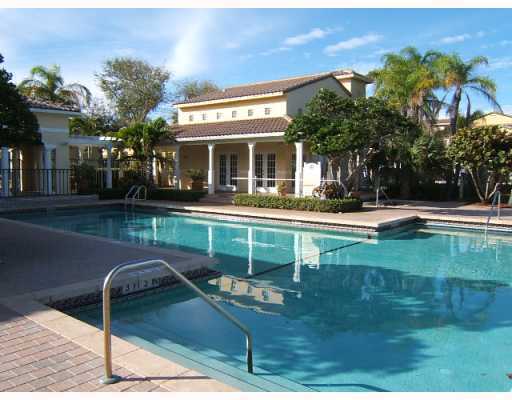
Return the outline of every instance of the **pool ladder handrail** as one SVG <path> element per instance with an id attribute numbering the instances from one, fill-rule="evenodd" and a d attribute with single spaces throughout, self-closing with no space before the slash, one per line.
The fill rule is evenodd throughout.
<path id="1" fill-rule="evenodd" d="M 147 187 L 144 185 L 132 185 L 127 193 L 126 192 L 125 199 L 125 205 L 127 204 L 129 200 L 131 200 L 131 204 L 133 204 L 135 200 L 147 200 Z M 143 190 L 144 197 L 142 199 L 141 196 L 141 191 Z"/>
<path id="2" fill-rule="evenodd" d="M 498 221 L 500 220 L 501 214 L 501 192 L 500 190 L 496 190 L 493 196 L 493 198 L 487 219 L 485 227 L 485 232 L 487 232 L 494 209 L 496 208 L 497 211 L 496 216 Z"/>
<path id="3" fill-rule="evenodd" d="M 147 267 L 154 267 L 156 263 L 164 266 L 168 269 L 184 284 L 193 291 L 215 310 L 239 328 L 244 334 L 246 338 L 246 353 L 247 369 L 249 373 L 253 374 L 253 342 L 252 335 L 247 327 L 235 317 L 225 310 L 210 298 L 200 289 L 187 278 L 165 261 L 161 259 L 149 259 L 145 260 L 132 261 L 120 264 L 113 268 L 105 278 L 103 286 L 103 319 L 104 341 L 104 377 L 100 379 L 100 383 L 105 384 L 112 384 L 118 382 L 121 378 L 112 374 L 111 322 L 111 293 L 112 283 L 115 277 L 124 270 L 132 270 Z"/>

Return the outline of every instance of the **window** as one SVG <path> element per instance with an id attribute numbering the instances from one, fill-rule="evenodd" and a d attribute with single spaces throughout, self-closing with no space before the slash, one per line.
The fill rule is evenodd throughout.
<path id="1" fill-rule="evenodd" d="M 218 120 L 222 119 L 222 114 L 221 112 L 217 112 L 216 115 L 216 119 Z"/>
<path id="2" fill-rule="evenodd" d="M 219 184 L 225 186 L 226 184 L 226 155 L 222 154 L 221 153 L 219 160 Z"/>
<path id="3" fill-rule="evenodd" d="M 193 122 L 194 118 L 193 114 L 190 114 L 188 118 L 189 122 Z"/>
<path id="4" fill-rule="evenodd" d="M 271 111 L 271 108 L 265 108 L 264 113 L 266 115 L 270 115 Z"/>
<path id="5" fill-rule="evenodd" d="M 231 186 L 235 186 L 237 185 L 238 171 L 238 155 L 236 154 L 231 154 L 230 159 L 230 184 Z"/>
<path id="6" fill-rule="evenodd" d="M 256 184 L 257 187 L 262 187 L 263 185 L 263 179 L 262 181 L 263 175 L 263 154 L 259 153 L 258 152 L 255 156 L 255 174 L 257 179 Z"/>
<path id="7" fill-rule="evenodd" d="M 238 111 L 234 110 L 232 112 L 232 118 L 236 118 L 237 116 L 237 112 Z"/>
<path id="8" fill-rule="evenodd" d="M 297 114 L 300 115 L 304 114 L 303 113 L 303 109 L 302 108 L 298 108 Z"/>
<path id="9" fill-rule="evenodd" d="M 276 154 L 274 153 L 269 153 L 267 156 L 267 176 L 268 180 L 267 185 L 269 187 L 275 187 L 276 185 L 276 180 L 275 182 L 276 174 Z"/>
<path id="10" fill-rule="evenodd" d="M 207 113 L 203 113 L 202 116 L 202 120 L 205 121 L 207 120 Z"/>
<path id="11" fill-rule="evenodd" d="M 252 109 L 248 109 L 248 115 L 249 117 L 253 116 L 253 110 Z"/>

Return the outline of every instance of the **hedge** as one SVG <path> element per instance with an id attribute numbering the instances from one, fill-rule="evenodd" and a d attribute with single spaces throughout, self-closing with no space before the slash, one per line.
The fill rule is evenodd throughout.
<path id="1" fill-rule="evenodd" d="M 200 191 L 181 190 L 167 189 L 154 189 L 148 191 L 148 200 L 162 200 L 175 201 L 192 202 L 199 201 L 207 193 Z M 124 199 L 128 189 L 122 188 L 113 188 L 111 189 L 105 189 L 99 192 L 99 196 L 100 200 L 120 199 Z"/>
<path id="2" fill-rule="evenodd" d="M 291 210 L 311 211 L 336 213 L 358 211 L 362 209 L 362 203 L 360 199 L 354 198 L 333 199 L 323 200 L 312 197 L 297 198 L 289 197 L 283 197 L 272 195 L 258 195 L 238 194 L 234 196 L 234 204 L 240 206 L 246 206 L 262 208 L 284 209 Z"/>

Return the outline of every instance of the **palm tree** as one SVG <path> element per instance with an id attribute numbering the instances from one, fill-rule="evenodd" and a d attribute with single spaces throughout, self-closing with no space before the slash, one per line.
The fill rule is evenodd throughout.
<path id="1" fill-rule="evenodd" d="M 428 51 L 422 55 L 415 47 L 406 47 L 398 53 L 390 53 L 383 56 L 384 67 L 370 72 L 370 76 L 375 80 L 376 87 L 375 95 L 387 100 L 401 111 L 403 115 L 410 117 L 420 123 L 430 119 L 430 108 L 439 102 L 434 93 L 435 89 L 440 87 L 440 83 L 433 67 L 434 63 L 442 54 L 434 51 Z"/>
<path id="2" fill-rule="evenodd" d="M 453 96 L 448 108 L 450 120 L 450 133 L 453 134 L 457 131 L 460 105 L 463 97 L 467 99 L 466 120 L 469 120 L 471 115 L 471 105 L 470 92 L 482 95 L 495 109 L 501 111 L 501 108 L 496 99 L 496 85 L 494 81 L 486 76 L 478 75 L 477 71 L 479 67 L 488 65 L 488 59 L 483 56 L 478 56 L 473 58 L 466 62 L 456 53 L 440 56 L 435 60 L 434 65 L 439 74 L 439 77 L 445 90 L 449 91 L 453 90 Z"/>
<path id="3" fill-rule="evenodd" d="M 91 94 L 88 88 L 81 84 L 75 83 L 65 85 L 60 69 L 59 65 L 54 65 L 50 67 L 38 66 L 33 67 L 30 72 L 30 78 L 24 79 L 18 86 L 19 91 L 24 95 L 38 99 L 61 103 L 68 105 L 74 105 L 82 108 L 90 103 L 91 98 Z"/>

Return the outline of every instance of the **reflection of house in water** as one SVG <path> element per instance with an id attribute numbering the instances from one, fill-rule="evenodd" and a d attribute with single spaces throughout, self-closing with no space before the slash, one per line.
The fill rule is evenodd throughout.
<path id="1" fill-rule="evenodd" d="M 252 282 L 226 275 L 220 277 L 209 281 L 210 284 L 218 287 L 221 294 L 212 296 L 217 300 L 226 301 L 240 307 L 249 308 L 262 313 L 277 314 L 278 312 L 277 308 L 284 305 L 284 292 L 289 292 L 297 296 L 299 292 L 272 287 L 267 286 L 263 287 L 256 285 Z"/>

